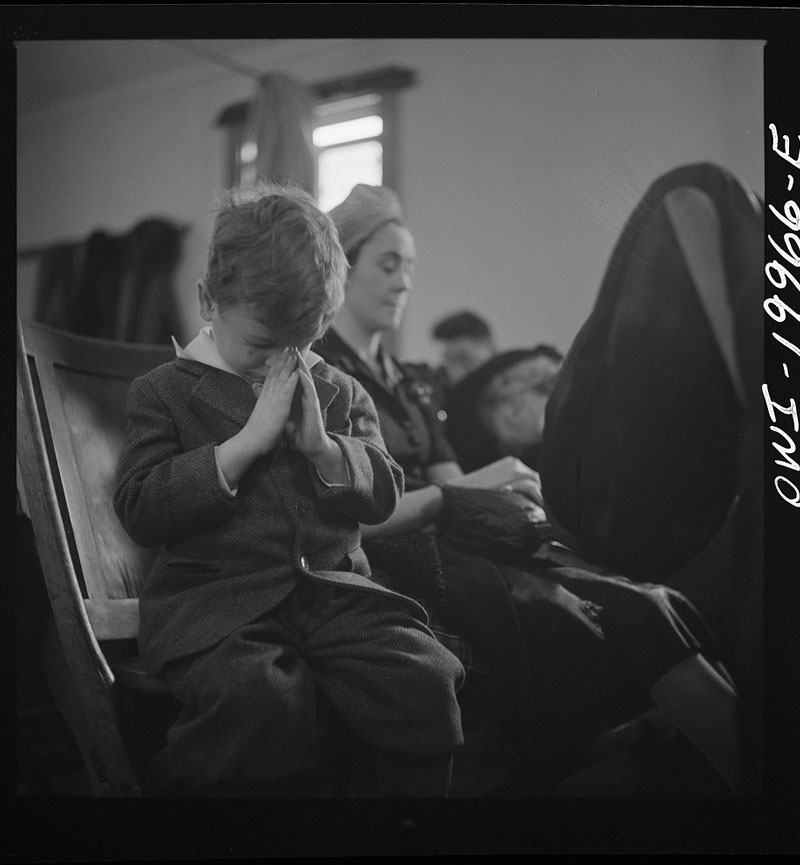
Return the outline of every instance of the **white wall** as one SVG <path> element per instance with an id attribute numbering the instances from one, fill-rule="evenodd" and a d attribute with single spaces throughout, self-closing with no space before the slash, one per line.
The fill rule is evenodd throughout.
<path id="1" fill-rule="evenodd" d="M 419 84 L 401 96 L 400 191 L 419 252 L 415 292 L 403 330 L 403 354 L 412 359 L 432 359 L 429 323 L 457 307 L 468 306 L 488 316 L 503 347 L 550 341 L 565 350 L 589 312 L 614 243 L 630 211 L 649 184 L 665 171 L 684 163 L 707 160 L 723 164 L 763 195 L 763 44 L 755 41 L 659 40 L 297 40 L 279 57 L 267 42 L 248 51 L 247 62 L 267 71 L 284 71 L 310 83 L 393 63 L 415 68 Z M 185 314 L 185 338 L 197 325 L 194 284 L 203 271 L 214 197 L 223 179 L 223 137 L 212 124 L 221 107 L 250 96 L 252 81 L 210 63 L 203 75 L 142 79 L 135 90 L 111 91 L 91 100 L 68 102 L 44 113 L 18 118 L 18 246 L 82 238 L 96 228 L 125 231 L 145 216 L 158 214 L 192 224 L 177 285 Z M 125 51 L 125 42 L 109 50 Z"/>

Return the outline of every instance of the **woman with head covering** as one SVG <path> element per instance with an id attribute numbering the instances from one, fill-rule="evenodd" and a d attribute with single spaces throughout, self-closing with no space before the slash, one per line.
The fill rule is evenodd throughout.
<path id="1" fill-rule="evenodd" d="M 439 505 L 440 494 L 435 484 L 445 482 L 498 488 L 508 485 L 538 499 L 538 475 L 515 460 L 502 460 L 474 478 L 464 478 L 444 433 L 442 415 L 434 406 L 433 382 L 418 365 L 410 378 L 404 375 L 404 367 L 381 350 L 381 338 L 399 327 L 411 288 L 416 254 L 413 236 L 403 222 L 399 199 L 390 189 L 359 184 L 344 201 L 331 212 L 352 269 L 348 283 L 346 302 L 336 320 L 335 328 L 321 345 L 327 352 L 335 352 L 338 360 L 348 356 L 349 366 L 358 368 L 374 389 L 376 383 L 392 396 L 384 404 L 396 403 L 382 420 L 384 439 L 397 460 L 401 456 L 408 488 L 425 489 L 425 494 L 411 498 L 413 505 L 397 519 L 406 528 L 423 528 Z"/>
<path id="2" fill-rule="evenodd" d="M 505 725 L 520 753 L 557 781 L 585 760 L 588 744 L 609 724 L 656 704 L 705 755 L 731 787 L 736 785 L 735 691 L 720 662 L 716 641 L 686 597 L 665 587 L 638 583 L 592 569 L 573 558 L 567 567 L 530 548 L 506 553 L 501 542 L 471 546 L 464 530 L 482 500 L 479 495 L 465 510 L 461 492 L 511 490 L 534 499 L 527 516 L 545 525 L 538 474 L 511 456 L 464 474 L 446 436 L 435 389 L 420 367 L 404 364 L 382 350 L 381 339 L 399 326 L 412 285 L 416 249 L 394 191 L 359 184 L 331 213 L 350 264 L 343 308 L 323 341 L 314 347 L 325 359 L 359 379 L 375 401 L 388 451 L 405 469 L 407 490 L 394 517 L 380 526 L 364 527 L 364 545 L 377 576 L 424 601 L 434 618 L 447 629 L 459 631 L 482 657 L 499 685 Z M 451 541 L 450 530 L 463 529 L 458 543 Z M 487 512 L 496 503 L 486 498 Z"/>

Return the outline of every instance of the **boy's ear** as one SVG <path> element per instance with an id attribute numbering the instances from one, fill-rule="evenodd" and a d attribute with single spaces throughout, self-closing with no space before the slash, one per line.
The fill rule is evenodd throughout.
<path id="1" fill-rule="evenodd" d="M 205 280 L 201 279 L 197 284 L 199 305 L 201 318 L 206 321 L 211 321 L 215 305 L 213 300 L 210 295 Z"/>

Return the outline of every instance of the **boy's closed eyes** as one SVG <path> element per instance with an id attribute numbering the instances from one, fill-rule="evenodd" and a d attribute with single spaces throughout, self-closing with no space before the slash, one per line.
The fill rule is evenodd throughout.
<path id="1" fill-rule="evenodd" d="M 221 357 L 234 371 L 251 381 L 261 383 L 276 357 L 289 348 L 278 341 L 266 326 L 253 317 L 252 310 L 246 305 L 228 305 L 222 311 L 210 294 L 205 284 L 202 280 L 198 286 L 201 318 L 210 323 L 214 342 Z M 310 346 L 310 342 L 298 350 L 305 359 Z"/>

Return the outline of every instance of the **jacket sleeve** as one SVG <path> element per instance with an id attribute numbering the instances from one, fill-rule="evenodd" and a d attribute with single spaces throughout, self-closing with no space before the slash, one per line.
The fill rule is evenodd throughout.
<path id="1" fill-rule="evenodd" d="M 121 523 L 133 540 L 143 546 L 154 546 L 177 541 L 207 529 L 230 517 L 237 503 L 227 495 L 219 483 L 213 442 L 184 453 L 172 413 L 146 377 L 133 381 L 129 391 L 127 405 L 127 431 L 114 498 L 114 506 Z"/>
<path id="2" fill-rule="evenodd" d="M 325 486 L 312 468 L 314 484 L 321 501 L 363 524 L 378 524 L 388 519 L 395 510 L 404 491 L 404 477 L 402 468 L 388 454 L 380 430 L 377 412 L 370 396 L 356 380 L 348 376 L 349 398 L 349 417 L 346 431 L 328 430 L 328 434 L 340 445 L 345 459 L 351 485 Z"/>

